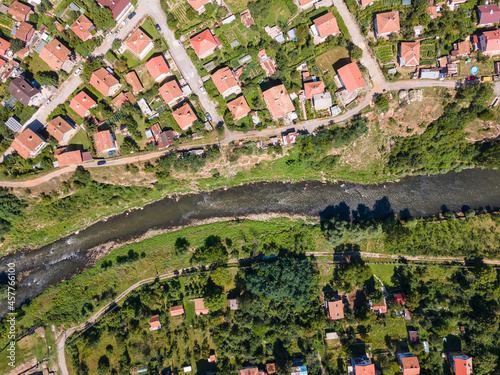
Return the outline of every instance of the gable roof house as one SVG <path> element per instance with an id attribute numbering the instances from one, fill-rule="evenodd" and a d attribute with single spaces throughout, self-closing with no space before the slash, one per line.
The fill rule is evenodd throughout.
<path id="1" fill-rule="evenodd" d="M 86 16 L 82 14 L 71 26 L 70 28 L 82 41 L 86 41 L 90 39 L 92 39 L 92 35 L 91 31 L 94 29 L 94 25 L 92 23 Z"/>
<path id="2" fill-rule="evenodd" d="M 495 24 L 500 22 L 500 9 L 496 4 L 489 5 L 478 5 L 478 18 L 479 20 L 477 25 L 478 27 L 491 26 Z"/>
<path id="3" fill-rule="evenodd" d="M 194 298 L 195 308 L 195 314 L 197 315 L 208 314 L 209 312 L 210 311 L 206 308 L 205 307 L 203 298 L 196 298 L 195 300 Z"/>
<path id="4" fill-rule="evenodd" d="M 186 130 L 193 125 L 193 124 L 197 119 L 196 115 L 194 111 L 191 107 L 189 103 L 184 103 L 183 105 L 171 113 L 182 131 Z"/>
<path id="5" fill-rule="evenodd" d="M 185 311 L 184 310 L 183 305 L 178 305 L 176 306 L 172 306 L 170 309 L 170 314 L 172 317 L 177 316 L 184 315 Z"/>
<path id="6" fill-rule="evenodd" d="M 500 30 L 496 30 L 483 32 L 479 37 L 479 46 L 483 53 L 489 55 L 493 55 L 500 54 Z"/>
<path id="7" fill-rule="evenodd" d="M 365 357 L 358 357 L 351 359 L 351 363 L 354 371 L 354 375 L 375 375 L 375 364 L 371 363 L 367 356 L 363 356 Z"/>
<path id="8" fill-rule="evenodd" d="M 60 144 L 64 144 L 68 142 L 76 133 L 77 129 L 68 122 L 63 118 L 61 116 L 57 116 L 47 123 L 46 129 L 49 134 L 57 140 Z"/>
<path id="9" fill-rule="evenodd" d="M 398 54 L 399 64 L 403 67 L 407 67 L 418 66 L 420 62 L 420 41 L 415 41 L 411 42 L 401 42 L 399 47 Z"/>
<path id="10" fill-rule="evenodd" d="M 173 130 L 168 130 L 162 132 L 158 134 L 157 141 L 158 147 L 159 149 L 166 148 L 173 145 L 174 143 L 175 134 Z"/>
<path id="11" fill-rule="evenodd" d="M 184 98 L 184 95 L 181 89 L 176 80 L 177 79 L 173 79 L 173 80 L 168 81 L 160 87 L 159 92 L 166 104 L 171 105 L 174 101 L 178 103 L 179 99 Z"/>
<path id="12" fill-rule="evenodd" d="M 125 75 L 125 79 L 127 83 L 131 85 L 133 94 L 136 94 L 144 89 L 135 71 L 131 70 L 133 71 L 131 71 Z"/>
<path id="13" fill-rule="evenodd" d="M 159 315 L 155 315 L 153 316 L 152 316 L 149 322 L 150 326 L 150 329 L 148 330 L 152 331 L 161 329 L 161 324 L 159 320 Z"/>
<path id="14" fill-rule="evenodd" d="M 258 367 L 254 366 L 252 367 L 248 367 L 238 370 L 238 375 L 262 375 L 258 373 L 260 372 L 259 371 Z"/>
<path id="15" fill-rule="evenodd" d="M 33 13 L 34 13 L 32 8 L 30 5 L 22 3 L 18 1 L 14 1 L 8 8 L 8 12 L 12 17 L 18 21 L 28 21 L 29 19 L 29 15 Z"/>
<path id="16" fill-rule="evenodd" d="M 5 56 L 5 55 L 9 49 L 11 45 L 8 41 L 2 38 L 0 38 L 0 54 L 1 56 Z"/>
<path id="17" fill-rule="evenodd" d="M 329 12 L 313 20 L 313 25 L 310 26 L 310 31 L 314 39 L 314 43 L 317 44 L 323 43 L 328 37 L 340 34 L 340 30 L 337 23 L 336 19 L 332 13 Z"/>
<path id="18" fill-rule="evenodd" d="M 13 35 L 15 38 L 20 40 L 26 43 L 29 43 L 33 37 L 35 32 L 35 30 L 31 24 L 23 21 L 19 25 L 15 27 L 13 31 Z"/>
<path id="19" fill-rule="evenodd" d="M 213 35 L 210 29 L 207 29 L 192 37 L 191 37 L 190 41 L 191 45 L 195 51 L 199 59 L 203 59 L 207 57 L 213 53 L 216 48 L 222 47 L 217 37 L 218 36 Z"/>
<path id="20" fill-rule="evenodd" d="M 53 39 L 53 40 L 45 45 L 40 52 L 39 57 L 47 63 L 52 70 L 63 70 L 67 72 L 71 71 L 72 65 L 70 59 L 71 51 L 66 47 L 57 39 Z"/>
<path id="21" fill-rule="evenodd" d="M 376 313 L 381 314 L 386 314 L 387 312 L 387 305 L 385 297 L 382 301 L 383 302 L 377 303 L 369 302 L 371 310 Z"/>
<path id="22" fill-rule="evenodd" d="M 129 38 L 125 43 L 126 48 L 142 61 L 153 48 L 154 48 L 154 44 L 151 38 L 142 30 L 139 27 Z"/>
<path id="23" fill-rule="evenodd" d="M 276 73 L 277 69 L 276 64 L 273 58 L 270 58 L 266 53 L 265 49 L 263 49 L 259 51 L 258 56 L 258 61 L 265 72 L 267 77 L 270 77 Z"/>
<path id="24" fill-rule="evenodd" d="M 377 14 L 374 21 L 374 28 L 375 34 L 377 38 L 390 35 L 390 34 L 399 32 L 400 28 L 399 11 L 391 11 Z"/>
<path id="25" fill-rule="evenodd" d="M 206 9 L 205 10 L 205 5 L 208 3 L 212 3 L 212 0 L 188 0 L 188 2 L 194 10 L 198 12 L 198 14 L 199 14 L 203 13 Z"/>
<path id="26" fill-rule="evenodd" d="M 456 57 L 460 57 L 469 55 L 471 51 L 470 42 L 467 40 L 459 42 L 453 44 L 453 49 L 451 52 L 451 56 Z"/>
<path id="27" fill-rule="evenodd" d="M 418 358 L 411 353 L 409 352 L 405 352 L 407 353 L 398 353 L 397 357 L 399 365 L 403 373 L 403 375 L 419 375 L 420 373 L 420 368 Z"/>
<path id="28" fill-rule="evenodd" d="M 334 320 L 339 320 L 344 318 L 344 305 L 341 299 L 334 301 L 325 301 L 325 305 L 327 312 L 328 318 Z"/>
<path id="29" fill-rule="evenodd" d="M 74 164 L 79 164 L 83 162 L 81 150 L 76 150 L 76 151 L 72 151 L 62 152 L 55 155 L 55 156 L 58 161 L 58 165 L 59 167 L 63 167 Z"/>
<path id="30" fill-rule="evenodd" d="M 365 6 L 369 6 L 373 5 L 373 4 L 375 0 L 358 0 L 358 4 L 363 8 L 367 7 Z"/>
<path id="31" fill-rule="evenodd" d="M 273 120 L 273 121 L 277 121 L 281 118 L 288 116 L 295 113 L 295 108 L 285 87 L 282 83 L 281 85 L 275 86 L 263 92 L 263 97 L 266 104 Z"/>
<path id="32" fill-rule="evenodd" d="M 107 70 L 103 67 L 93 72 L 90 79 L 90 84 L 98 91 L 104 96 L 113 96 L 121 87 L 121 85 L 117 79 Z"/>
<path id="33" fill-rule="evenodd" d="M 325 92 L 325 86 L 323 81 L 310 81 L 303 83 L 304 87 L 305 99 L 312 99 L 315 94 L 320 94 Z"/>
<path id="34" fill-rule="evenodd" d="M 23 77 L 19 76 L 11 81 L 8 87 L 8 92 L 18 101 L 25 106 L 36 106 L 40 104 L 38 100 L 41 96 L 40 91 L 34 87 Z"/>
<path id="35" fill-rule="evenodd" d="M 366 84 L 356 62 L 352 62 L 338 69 L 337 73 L 342 84 L 348 93 L 353 92 L 365 86 Z"/>
<path id="36" fill-rule="evenodd" d="M 96 148 L 96 154 L 106 153 L 106 152 L 119 150 L 114 136 L 109 130 L 104 130 L 94 134 L 94 140 Z"/>
<path id="37" fill-rule="evenodd" d="M 145 65 L 150 74 L 155 81 L 156 82 L 160 82 L 164 80 L 168 75 L 171 75 L 171 73 L 167 63 L 163 55 L 162 55 L 151 58 Z"/>
<path id="38" fill-rule="evenodd" d="M 96 102 L 87 94 L 83 90 L 74 96 L 70 103 L 70 108 L 78 114 L 81 118 L 87 117 L 90 113 L 90 108 L 96 106 Z"/>
<path id="39" fill-rule="evenodd" d="M 131 4 L 131 0 L 97 0 L 97 2 L 100 6 L 109 8 L 111 10 L 113 18 L 114 18 L 117 24 L 121 22 L 129 12 L 133 9 L 133 5 Z"/>
<path id="40" fill-rule="evenodd" d="M 300 11 L 306 10 L 314 6 L 314 3 L 318 0 L 294 0 L 295 5 L 297 5 Z"/>
<path id="41" fill-rule="evenodd" d="M 44 139 L 31 130 L 32 129 L 27 128 L 15 138 L 11 145 L 12 148 L 17 151 L 19 155 L 25 159 L 31 158 L 35 158 L 40 152 L 47 144 Z"/>
<path id="42" fill-rule="evenodd" d="M 450 361 L 452 365 L 453 372 L 457 375 L 472 375 L 473 371 L 472 357 L 458 353 L 451 353 L 450 356 Z"/>
<path id="43" fill-rule="evenodd" d="M 237 95 L 241 93 L 241 89 L 236 80 L 233 73 L 230 68 L 226 67 L 216 71 L 211 77 L 213 82 L 224 99 L 232 95 Z"/>
<path id="44" fill-rule="evenodd" d="M 250 112 L 251 111 L 243 95 L 227 103 L 228 108 L 233 116 L 235 121 L 238 121 L 243 118 L 247 116 Z"/>

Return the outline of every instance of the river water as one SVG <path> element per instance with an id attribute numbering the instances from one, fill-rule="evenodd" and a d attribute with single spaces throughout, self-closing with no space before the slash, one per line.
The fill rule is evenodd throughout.
<path id="1" fill-rule="evenodd" d="M 0 259 L 0 270 L 5 270 L 8 263 L 15 263 L 17 273 L 30 272 L 17 286 L 17 301 L 18 305 L 42 293 L 46 288 L 72 276 L 87 266 L 89 249 L 117 238 L 126 239 L 140 235 L 152 228 L 166 228 L 186 225 L 193 221 L 217 217 L 239 217 L 250 214 L 269 213 L 302 214 L 324 218 L 331 217 L 363 219 L 387 217 L 392 211 L 402 217 L 420 217 L 434 215 L 444 210 L 459 211 L 467 207 L 478 209 L 498 209 L 500 205 L 500 172 L 488 170 L 467 170 L 459 173 L 451 172 L 444 175 L 408 177 L 397 182 L 377 185 L 363 185 L 351 183 L 340 184 L 315 182 L 289 183 L 260 183 L 241 186 L 229 189 L 183 196 L 177 199 L 168 198 L 151 204 L 141 209 L 118 215 L 107 220 L 99 222 L 79 232 L 31 252 L 14 254 Z M 5 281 L 5 273 L 0 275 L 0 281 Z M 0 301 L 0 306 L 7 306 L 6 301 Z M 0 317 L 7 312 L 0 308 Z"/>

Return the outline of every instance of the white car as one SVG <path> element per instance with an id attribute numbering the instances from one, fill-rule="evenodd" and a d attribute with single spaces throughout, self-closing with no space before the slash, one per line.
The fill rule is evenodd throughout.
<path id="1" fill-rule="evenodd" d="M 205 94 L 206 92 L 205 88 L 203 87 L 205 86 L 201 86 L 200 88 L 201 92 Z"/>
<path id="2" fill-rule="evenodd" d="M 79 75 L 81 73 L 82 69 L 80 66 L 78 69 L 77 67 L 77 69 L 74 73 L 75 76 Z"/>
<path id="3" fill-rule="evenodd" d="M 125 19 L 122 23 L 122 26 L 126 26 L 128 23 L 127 19 L 126 21 Z"/>

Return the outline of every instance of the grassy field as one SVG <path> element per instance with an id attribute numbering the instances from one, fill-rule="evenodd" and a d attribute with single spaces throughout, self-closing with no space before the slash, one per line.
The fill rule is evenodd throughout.
<path id="1" fill-rule="evenodd" d="M 371 326 L 370 335 L 372 343 L 372 351 L 384 351 L 388 350 L 389 343 L 403 339 L 407 337 L 407 331 L 405 322 L 404 318 L 400 317 L 396 318 L 386 317 L 383 323 L 376 323 Z"/>
<path id="2" fill-rule="evenodd" d="M 397 45 L 389 44 L 391 45 L 385 45 L 376 47 L 373 49 L 376 56 L 380 64 L 384 64 L 391 63 L 395 62 Z"/>
<path id="3" fill-rule="evenodd" d="M 92 146 L 91 143 L 92 142 L 85 131 L 81 127 L 78 132 L 74 135 L 69 142 L 70 145 L 80 146 L 79 149 L 86 150 L 90 150 Z"/>
<path id="4" fill-rule="evenodd" d="M 34 74 L 35 74 L 42 71 L 51 71 L 51 69 L 46 62 L 41 59 L 38 54 L 34 54 L 29 60 L 28 67 L 29 65 L 29 70 Z"/>
<path id="5" fill-rule="evenodd" d="M 396 266 L 392 265 L 378 264 L 370 264 L 369 266 L 374 274 L 381 279 L 382 283 L 383 282 L 385 287 L 389 290 L 390 290 L 390 288 L 394 286 L 394 271 Z"/>
<path id="6" fill-rule="evenodd" d="M 226 3 L 230 10 L 234 13 L 239 13 L 246 9 L 247 9 L 248 0 L 228 0 L 224 3 Z"/>
<path id="7" fill-rule="evenodd" d="M 349 53 L 347 49 L 343 47 L 338 46 L 333 48 L 326 52 L 316 57 L 316 61 L 317 65 L 320 70 L 332 70 L 336 62 L 343 59 L 349 58 Z"/>

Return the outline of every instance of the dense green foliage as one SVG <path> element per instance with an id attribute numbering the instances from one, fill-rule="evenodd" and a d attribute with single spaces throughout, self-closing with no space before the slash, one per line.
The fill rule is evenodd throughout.
<path id="1" fill-rule="evenodd" d="M 14 195 L 10 193 L 4 189 L 0 189 L 0 235 L 3 235 L 9 232 L 12 226 L 12 223 L 21 219 L 25 212 L 25 208 L 26 204 Z"/>

